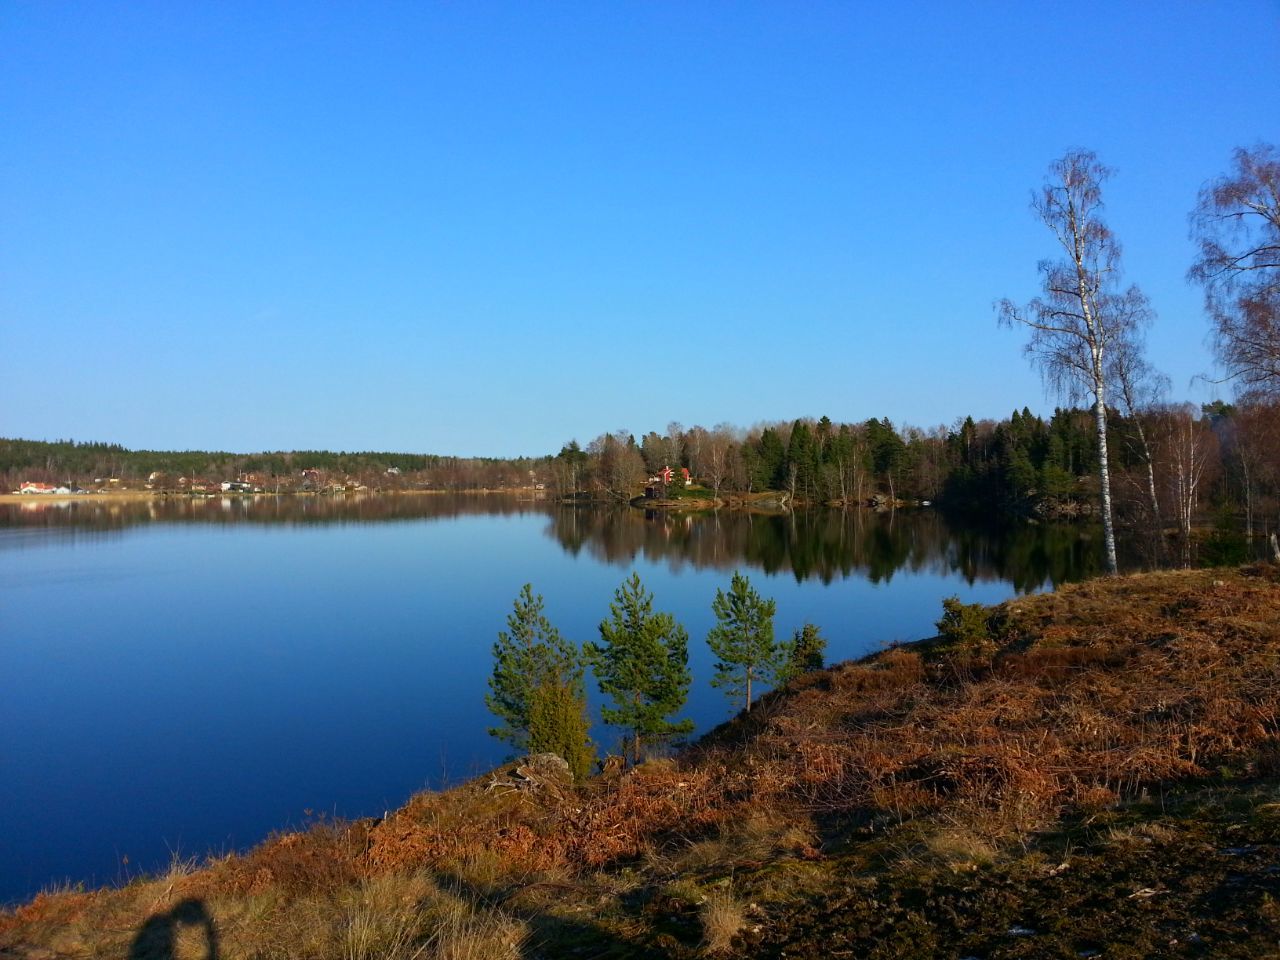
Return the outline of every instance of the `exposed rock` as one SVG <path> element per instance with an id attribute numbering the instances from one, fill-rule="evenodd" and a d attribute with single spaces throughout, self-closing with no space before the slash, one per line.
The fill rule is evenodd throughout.
<path id="1" fill-rule="evenodd" d="M 568 764 L 564 759 L 553 753 L 542 753 L 524 757 L 514 765 L 494 772 L 486 786 L 486 790 L 504 792 L 515 790 L 528 793 L 549 791 L 558 793 L 562 789 L 572 785 L 573 777 Z"/>

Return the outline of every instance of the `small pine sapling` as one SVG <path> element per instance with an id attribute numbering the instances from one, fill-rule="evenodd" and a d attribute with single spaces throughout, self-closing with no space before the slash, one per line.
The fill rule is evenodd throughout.
<path id="1" fill-rule="evenodd" d="M 773 619 L 776 609 L 775 600 L 763 600 L 751 585 L 747 577 L 735 572 L 728 594 L 718 589 L 712 607 L 718 622 L 708 633 L 707 642 L 718 658 L 712 685 L 724 689 L 732 700 L 742 698 L 744 709 L 749 711 L 753 701 L 753 688 L 756 681 L 767 681 L 776 677 L 782 664 L 782 650 L 774 640 Z"/>

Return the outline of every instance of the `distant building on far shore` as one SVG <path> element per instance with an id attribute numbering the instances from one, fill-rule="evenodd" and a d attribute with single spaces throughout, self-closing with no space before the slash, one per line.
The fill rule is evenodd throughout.
<path id="1" fill-rule="evenodd" d="M 21 494 L 69 494 L 73 491 L 67 486 L 56 486 L 52 484 L 35 482 L 24 482 L 20 486 L 17 492 Z"/>

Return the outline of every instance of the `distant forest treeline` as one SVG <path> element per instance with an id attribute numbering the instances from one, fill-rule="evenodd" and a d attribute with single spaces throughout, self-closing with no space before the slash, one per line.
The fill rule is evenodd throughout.
<path id="1" fill-rule="evenodd" d="M 217 482 L 252 476 L 266 488 L 280 481 L 282 488 L 295 489 L 303 471 L 316 471 L 321 482 L 350 481 L 376 487 L 404 487 L 428 485 L 449 490 L 492 489 L 529 484 L 529 470 L 546 463 L 546 458 L 464 458 L 438 455 L 377 452 L 294 451 L 245 454 L 216 451 L 168 451 L 130 450 L 117 444 L 63 440 L 52 442 L 0 438 L 0 474 L 9 490 L 26 481 L 88 485 L 113 478 L 138 489 L 155 473 L 163 485 L 181 490 L 180 480 Z"/>
<path id="2" fill-rule="evenodd" d="M 964 419 L 949 428 L 896 428 L 887 418 L 836 424 L 826 417 L 740 428 L 669 425 L 665 432 L 602 434 L 583 447 L 573 440 L 553 456 L 507 459 L 390 453 L 305 451 L 258 453 L 132 451 L 116 444 L 0 440 L 0 472 L 10 490 L 27 480 L 85 485 L 111 477 L 138 488 L 155 472 L 160 485 L 180 489 L 180 480 L 250 478 L 265 489 L 297 489 L 305 469 L 319 486 L 354 483 L 377 489 L 509 489 L 539 484 L 561 496 L 625 499 L 635 496 L 664 466 L 688 468 L 698 483 L 720 497 L 779 490 L 798 503 L 863 503 L 875 500 L 932 501 L 969 512 L 1084 514 L 1096 503 L 1098 452 L 1092 411 L 1060 408 L 1047 420 L 1024 409 L 1001 421 Z M 1276 529 L 1280 499 L 1280 417 L 1275 405 L 1258 402 L 1237 407 L 1219 402 L 1198 410 L 1188 405 L 1164 405 L 1130 418 L 1113 411 L 1109 446 L 1119 509 L 1130 523 L 1147 528 L 1186 522 L 1213 509 L 1232 511 L 1249 534 Z"/>

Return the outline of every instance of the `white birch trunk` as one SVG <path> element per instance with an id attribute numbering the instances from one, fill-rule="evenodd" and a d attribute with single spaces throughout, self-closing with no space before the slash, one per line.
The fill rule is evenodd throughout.
<path id="1" fill-rule="evenodd" d="M 1118 572 L 1118 567 L 1113 516 L 1108 453 L 1107 446 L 1107 423 L 1101 383 L 1100 383 L 1094 410 L 1096 430 L 1099 444 L 1099 468 L 1101 504 L 1104 535 L 1105 562 L 1107 573 L 1115 576 Z"/>
<path id="2" fill-rule="evenodd" d="M 1111 492 L 1105 399 L 1104 339 L 1099 320 L 1094 313 L 1092 299 L 1082 258 L 1077 232 L 1076 249 L 1077 288 L 1088 337 L 1088 346 L 1092 363 L 1095 426 L 1099 445 L 1099 472 L 1106 573 L 1113 576 L 1118 574 L 1118 569 Z"/>

